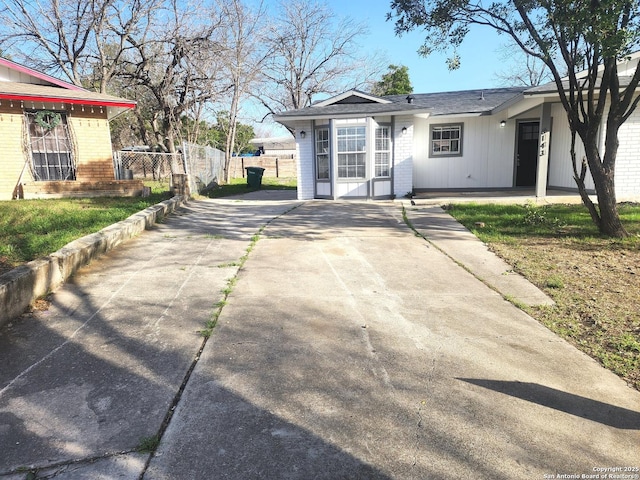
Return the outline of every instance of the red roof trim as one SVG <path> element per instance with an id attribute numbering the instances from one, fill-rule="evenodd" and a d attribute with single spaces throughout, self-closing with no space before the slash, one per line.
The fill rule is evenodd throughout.
<path id="1" fill-rule="evenodd" d="M 0 64 L 14 70 L 37 78 L 69 90 L 87 91 L 83 88 L 56 78 L 21 65 L 4 58 L 0 57 Z"/>
<path id="2" fill-rule="evenodd" d="M 134 108 L 138 104 L 135 102 L 127 102 L 103 100 L 87 100 L 71 98 L 72 99 L 57 97 L 50 97 L 34 96 L 11 94 L 4 94 L 0 93 L 0 99 L 33 102 L 58 103 L 79 104 L 93 106 L 104 106 L 128 108 Z"/>

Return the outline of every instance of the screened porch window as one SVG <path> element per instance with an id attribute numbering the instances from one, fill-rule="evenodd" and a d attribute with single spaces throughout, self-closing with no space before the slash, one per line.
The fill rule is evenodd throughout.
<path id="1" fill-rule="evenodd" d="M 365 178 L 366 174 L 366 128 L 363 126 L 353 126 L 351 127 L 339 127 L 337 130 L 337 147 L 338 169 L 338 178 L 343 179 Z"/>
<path id="2" fill-rule="evenodd" d="M 454 124 L 452 125 L 435 125 L 431 126 L 431 135 L 430 156 L 462 156 L 462 124 Z"/>
<path id="3" fill-rule="evenodd" d="M 329 179 L 330 172 L 329 148 L 330 143 L 329 130 L 328 128 L 318 128 L 315 132 L 315 144 L 316 166 L 316 175 L 318 180 Z"/>
<path id="4" fill-rule="evenodd" d="M 391 144 L 390 139 L 390 128 L 387 126 L 381 126 L 376 128 L 375 133 L 375 177 L 389 177 L 390 175 Z"/>
<path id="5" fill-rule="evenodd" d="M 41 111 L 37 112 L 26 112 L 29 135 L 33 176 L 35 181 L 64 180 L 75 180 L 76 172 L 72 146 L 68 128 L 66 114 L 52 111 Z"/>

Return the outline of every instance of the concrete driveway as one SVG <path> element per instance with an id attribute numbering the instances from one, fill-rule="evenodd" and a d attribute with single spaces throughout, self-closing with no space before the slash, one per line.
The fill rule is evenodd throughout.
<path id="1" fill-rule="evenodd" d="M 25 478 L 16 468 L 36 464 L 38 478 L 247 479 L 499 479 L 572 478 L 559 475 L 602 475 L 605 469 L 632 467 L 625 474 L 638 476 L 640 435 L 640 393 L 547 330 L 405 225 L 398 203 L 243 201 L 196 202 L 177 216 L 80 273 L 74 283 L 55 295 L 51 313 L 21 320 L 0 336 L 0 465 L 9 478 Z M 210 317 L 225 285 L 231 290 L 213 334 L 201 352 L 197 329 Z M 133 452 L 142 437 L 163 434 L 153 457 Z M 269 221 L 234 280 L 230 282 L 254 232 Z M 408 213 L 428 231 L 428 216 L 418 208 Z M 459 237 L 462 251 L 472 239 Z"/>

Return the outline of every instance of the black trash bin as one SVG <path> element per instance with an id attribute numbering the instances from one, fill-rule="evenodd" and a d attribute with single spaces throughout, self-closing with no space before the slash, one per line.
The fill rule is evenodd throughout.
<path id="1" fill-rule="evenodd" d="M 265 169 L 260 167 L 245 167 L 247 175 L 247 186 L 255 188 L 260 188 L 262 180 L 263 173 Z"/>

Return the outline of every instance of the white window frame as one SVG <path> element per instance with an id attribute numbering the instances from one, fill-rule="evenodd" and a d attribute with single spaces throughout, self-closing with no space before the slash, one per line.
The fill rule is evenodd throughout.
<path id="1" fill-rule="evenodd" d="M 429 157 L 459 157 L 463 155 L 463 123 L 451 123 L 447 124 L 438 124 L 430 126 L 429 139 Z M 433 138 L 437 135 L 440 138 Z"/>
<path id="2" fill-rule="evenodd" d="M 367 160 L 367 129 L 365 125 L 341 125 L 336 128 L 336 143 L 337 147 L 336 151 L 337 165 L 337 180 L 342 181 L 362 180 L 366 178 Z"/>
<path id="3" fill-rule="evenodd" d="M 375 128 L 374 149 L 374 178 L 389 178 L 391 175 L 391 125 L 379 125 Z M 384 132 L 382 137 L 377 136 L 380 132 Z"/>
<path id="4" fill-rule="evenodd" d="M 331 169 L 330 165 L 331 161 L 330 150 L 331 138 L 329 126 L 322 126 L 315 129 L 314 141 L 315 143 L 315 158 L 316 180 L 330 180 L 331 176 Z M 321 139 L 319 133 L 323 133 L 323 137 Z M 326 177 L 325 174 L 325 169 L 326 171 Z"/>

